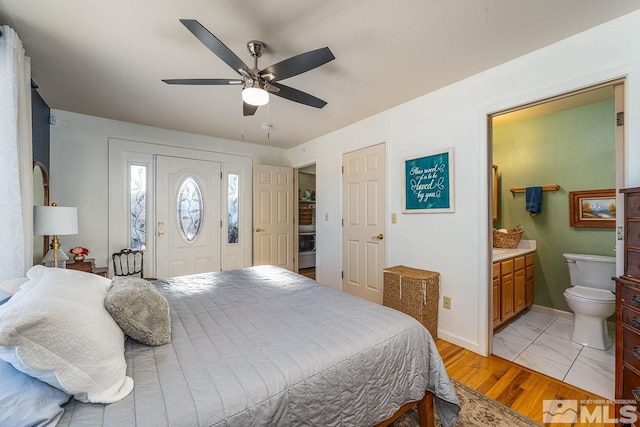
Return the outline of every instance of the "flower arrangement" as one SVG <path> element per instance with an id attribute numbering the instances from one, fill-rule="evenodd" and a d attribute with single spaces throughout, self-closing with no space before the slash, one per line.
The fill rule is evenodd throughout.
<path id="1" fill-rule="evenodd" d="M 76 247 L 72 248 L 68 251 L 72 254 L 74 254 L 74 260 L 77 261 L 83 261 L 85 257 L 85 256 L 89 254 L 89 250 L 87 248 L 81 247 Z"/>

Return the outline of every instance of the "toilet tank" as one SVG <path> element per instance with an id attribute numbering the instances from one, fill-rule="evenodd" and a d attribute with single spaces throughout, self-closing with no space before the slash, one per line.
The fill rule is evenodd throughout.
<path id="1" fill-rule="evenodd" d="M 572 286 L 582 286 L 615 291 L 615 283 L 612 279 L 615 275 L 616 264 L 615 257 L 581 254 L 573 254 L 567 253 L 563 255 L 568 265 L 570 276 L 570 281 Z"/>

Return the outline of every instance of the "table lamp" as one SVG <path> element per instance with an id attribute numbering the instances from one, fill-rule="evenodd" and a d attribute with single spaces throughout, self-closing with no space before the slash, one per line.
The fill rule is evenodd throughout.
<path id="1" fill-rule="evenodd" d="M 66 261 L 68 257 L 60 248 L 60 242 L 57 235 L 70 235 L 78 233 L 77 211 L 77 207 L 59 207 L 55 202 L 50 206 L 34 206 L 34 234 L 39 235 L 48 235 L 52 236 L 52 241 L 50 245 L 50 249 L 43 259 L 44 265 L 48 267 L 66 267 Z"/>

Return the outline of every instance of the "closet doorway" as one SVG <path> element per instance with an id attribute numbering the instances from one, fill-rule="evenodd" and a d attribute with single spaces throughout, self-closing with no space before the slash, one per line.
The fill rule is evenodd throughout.
<path id="1" fill-rule="evenodd" d="M 316 205 L 317 201 L 316 188 L 316 163 L 295 169 L 298 199 L 296 209 L 298 221 L 297 222 L 298 226 L 296 231 L 297 251 L 297 272 L 300 274 L 315 280 L 317 278 L 316 263 Z"/>

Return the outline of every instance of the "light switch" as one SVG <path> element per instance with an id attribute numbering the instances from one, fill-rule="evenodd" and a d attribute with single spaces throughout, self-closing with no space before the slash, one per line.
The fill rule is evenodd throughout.
<path id="1" fill-rule="evenodd" d="M 397 222 L 397 214 L 395 213 L 391 213 L 391 222 L 392 224 L 396 224 Z"/>
<path id="2" fill-rule="evenodd" d="M 325 213 L 325 221 L 328 221 L 329 220 L 329 216 L 328 213 Z"/>

